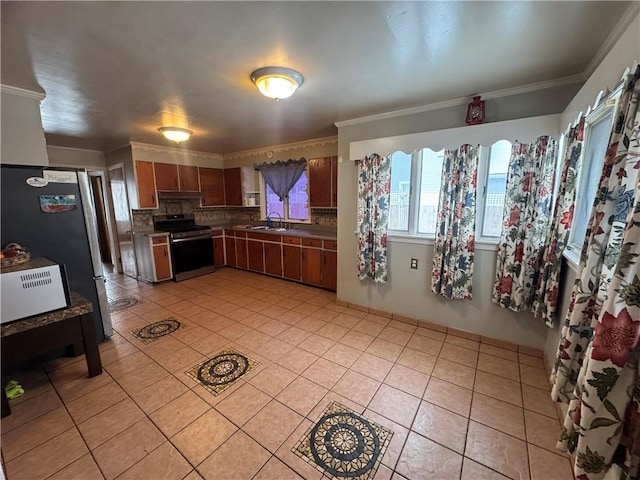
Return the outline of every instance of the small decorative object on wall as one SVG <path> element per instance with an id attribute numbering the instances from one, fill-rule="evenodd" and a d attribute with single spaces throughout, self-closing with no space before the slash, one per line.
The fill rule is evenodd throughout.
<path id="1" fill-rule="evenodd" d="M 40 207 L 43 212 L 48 213 L 58 213 L 77 210 L 76 195 L 40 195 Z"/>
<path id="2" fill-rule="evenodd" d="M 485 101 L 481 100 L 481 96 L 474 96 L 472 101 L 468 105 L 467 113 L 466 118 L 466 123 L 469 125 L 483 124 L 485 117 Z"/>

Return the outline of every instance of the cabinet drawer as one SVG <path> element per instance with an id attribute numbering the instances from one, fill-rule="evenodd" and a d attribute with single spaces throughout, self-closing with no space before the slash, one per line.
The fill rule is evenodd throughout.
<path id="1" fill-rule="evenodd" d="M 168 236 L 163 236 L 159 237 L 152 237 L 152 244 L 156 245 L 159 244 L 164 244 L 168 243 Z"/>
<path id="2" fill-rule="evenodd" d="M 237 238 L 247 238 L 247 233 L 245 232 L 240 232 L 236 231 L 234 236 Z"/>
<path id="3" fill-rule="evenodd" d="M 286 244 L 299 245 L 301 240 L 300 237 L 293 237 L 286 236 L 282 237 L 282 242 Z"/>
<path id="4" fill-rule="evenodd" d="M 235 237 L 235 231 L 233 230 L 224 230 L 224 235 L 228 237 Z"/>
<path id="5" fill-rule="evenodd" d="M 332 241 L 324 240 L 323 243 L 324 247 L 323 248 L 327 250 L 337 250 L 337 241 Z"/>
<path id="6" fill-rule="evenodd" d="M 221 229 L 216 229 L 211 231 L 212 237 L 219 237 L 223 235 L 223 230 Z"/>
<path id="7" fill-rule="evenodd" d="M 322 248 L 322 240 L 318 239 L 313 239 L 303 238 L 302 241 L 302 245 L 305 246 L 313 247 Z"/>
<path id="8" fill-rule="evenodd" d="M 281 242 L 281 236 L 279 235 L 274 235 L 266 233 L 247 233 L 247 238 L 265 241 L 276 242 Z"/>

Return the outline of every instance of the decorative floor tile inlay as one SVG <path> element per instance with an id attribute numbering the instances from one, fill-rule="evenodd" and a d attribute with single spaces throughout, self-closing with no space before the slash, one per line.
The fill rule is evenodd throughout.
<path id="1" fill-rule="evenodd" d="M 176 331 L 185 326 L 181 322 L 170 316 L 169 318 L 161 320 L 145 326 L 139 330 L 131 331 L 131 333 L 137 337 L 141 341 L 145 343 L 149 343 Z"/>
<path id="2" fill-rule="evenodd" d="M 108 304 L 110 313 L 113 313 L 130 308 L 140 303 L 141 303 L 137 298 L 133 297 L 127 297 L 108 302 Z"/>
<path id="3" fill-rule="evenodd" d="M 240 378 L 249 372 L 260 363 L 233 349 L 229 348 L 222 351 L 211 358 L 197 365 L 185 373 L 197 381 L 214 395 L 218 395 Z"/>
<path id="4" fill-rule="evenodd" d="M 292 452 L 311 464 L 321 471 L 329 474 L 338 479 L 347 479 L 368 480 L 373 478 L 393 435 L 392 431 L 366 419 L 348 408 L 335 401 L 330 403 L 320 416 L 317 422 L 309 428 L 298 442 L 294 445 Z"/>

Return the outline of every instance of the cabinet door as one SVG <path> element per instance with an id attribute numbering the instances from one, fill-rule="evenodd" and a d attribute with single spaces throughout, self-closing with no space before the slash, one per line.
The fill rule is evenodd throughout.
<path id="1" fill-rule="evenodd" d="M 302 248 L 302 282 L 317 285 L 321 284 L 321 262 L 322 250 L 310 248 Z"/>
<path id="2" fill-rule="evenodd" d="M 180 184 L 180 191 L 200 191 L 199 181 L 198 174 L 198 167 L 192 166 L 179 165 L 178 167 Z"/>
<path id="3" fill-rule="evenodd" d="M 264 262 L 263 241 L 249 240 L 247 241 L 248 259 L 248 269 L 259 272 L 264 274 Z"/>
<path id="4" fill-rule="evenodd" d="M 149 208 L 157 208 L 157 201 L 155 183 L 153 166 L 153 162 L 141 161 L 136 161 L 135 164 L 139 206 L 140 209 Z"/>
<path id="5" fill-rule="evenodd" d="M 335 157 L 331 157 L 331 180 L 332 202 L 332 207 L 338 207 L 337 198 L 338 187 L 337 180 L 337 175 L 338 169 L 337 156 L 333 156 Z"/>
<path id="6" fill-rule="evenodd" d="M 236 250 L 235 243 L 235 238 L 233 237 L 225 236 L 225 242 L 226 264 L 230 266 L 237 266 Z"/>
<path id="7" fill-rule="evenodd" d="M 155 268 L 155 276 L 157 281 L 165 280 L 171 278 L 171 268 L 168 247 L 167 243 L 160 245 L 153 245 L 153 253 Z"/>
<path id="8" fill-rule="evenodd" d="M 311 207 L 331 207 L 332 203 L 331 184 L 331 157 L 310 159 L 308 162 L 308 173 L 310 198 L 309 199 Z"/>
<path id="9" fill-rule="evenodd" d="M 290 279 L 299 281 L 301 278 L 301 247 L 284 244 L 282 247 L 283 263 L 283 276 Z"/>
<path id="10" fill-rule="evenodd" d="M 266 242 L 268 243 L 264 243 L 265 265 L 265 272 L 273 275 L 281 277 L 283 272 L 282 271 L 282 247 L 280 243 L 270 243 Z"/>
<path id="11" fill-rule="evenodd" d="M 226 205 L 235 206 L 242 206 L 242 196 L 241 173 L 241 167 L 224 169 L 224 181 Z"/>
<path id="12" fill-rule="evenodd" d="M 206 168 L 199 168 L 200 184 L 203 195 L 202 206 L 209 206 L 224 205 L 225 203 L 224 186 L 224 174 L 222 169 Z"/>
<path id="13" fill-rule="evenodd" d="M 335 291 L 337 287 L 337 252 L 333 251 L 322 251 L 322 286 L 328 289 Z"/>
<path id="14" fill-rule="evenodd" d="M 178 176 L 178 166 L 174 164 L 170 164 L 154 162 L 154 169 L 156 181 L 156 186 L 158 191 L 176 191 L 179 189 Z"/>
<path id="15" fill-rule="evenodd" d="M 247 244 L 247 239 L 237 238 L 235 239 L 236 245 L 236 252 L 237 266 L 240 268 L 248 269 Z"/>
<path id="16" fill-rule="evenodd" d="M 223 266 L 225 263 L 224 240 L 223 236 L 218 237 L 213 237 L 214 247 L 214 266 Z"/>

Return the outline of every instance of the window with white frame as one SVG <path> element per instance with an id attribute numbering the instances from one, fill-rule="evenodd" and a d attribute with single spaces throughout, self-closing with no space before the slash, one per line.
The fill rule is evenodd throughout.
<path id="1" fill-rule="evenodd" d="M 308 180 L 306 170 L 300 177 L 285 199 L 282 202 L 261 176 L 261 183 L 262 189 L 265 193 L 262 197 L 264 198 L 262 215 L 264 219 L 269 216 L 287 221 L 308 222 L 310 217 L 308 195 Z"/>
<path id="2" fill-rule="evenodd" d="M 603 106 L 597 109 L 585 118 L 584 145 L 576 189 L 576 198 L 572 224 L 567 249 L 567 256 L 576 264 L 584 243 L 589 220 L 602 170 L 611 131 L 615 101 L 611 102 L 604 102 Z"/>
<path id="3" fill-rule="evenodd" d="M 436 152 L 426 148 L 411 155 L 396 151 L 391 158 L 391 193 L 389 223 L 389 235 L 413 235 L 428 238 L 435 238 L 438 203 L 441 189 L 441 179 L 444 150 Z M 507 170 L 511 152 L 511 142 L 501 141 L 488 148 L 480 147 L 477 192 L 477 213 L 476 240 L 497 243 L 502 229 L 502 212 L 504 204 Z"/>

